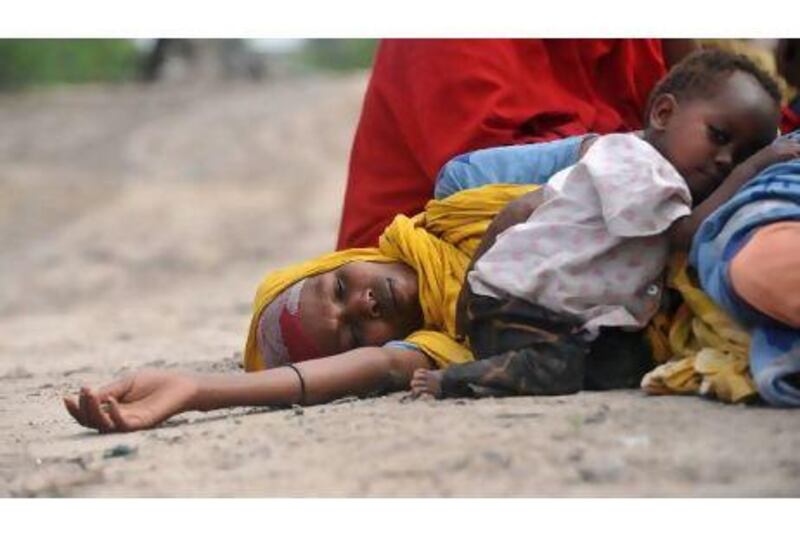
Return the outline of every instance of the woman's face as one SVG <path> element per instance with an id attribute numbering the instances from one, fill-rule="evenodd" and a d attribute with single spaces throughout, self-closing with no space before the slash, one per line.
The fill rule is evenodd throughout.
<path id="1" fill-rule="evenodd" d="M 423 321 L 419 298 L 417 273 L 405 264 L 397 262 L 387 263 L 358 261 L 346 264 L 336 269 L 307 279 L 300 296 L 300 318 L 305 332 L 316 344 L 323 355 L 333 355 L 364 346 L 380 346 L 391 340 L 400 340 L 421 327 Z"/>

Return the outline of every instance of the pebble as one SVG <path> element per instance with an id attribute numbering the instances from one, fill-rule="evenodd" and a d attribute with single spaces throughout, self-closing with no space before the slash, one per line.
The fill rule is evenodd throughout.
<path id="1" fill-rule="evenodd" d="M 137 452 L 137 448 L 125 444 L 121 444 L 108 449 L 103 453 L 103 458 L 106 459 L 129 456 L 134 454 Z"/>

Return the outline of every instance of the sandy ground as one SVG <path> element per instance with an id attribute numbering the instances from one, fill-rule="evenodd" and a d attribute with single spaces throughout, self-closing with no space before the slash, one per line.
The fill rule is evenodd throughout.
<path id="1" fill-rule="evenodd" d="M 0 496 L 800 496 L 800 415 L 791 411 L 727 406 L 696 398 L 647 398 L 637 390 L 560 397 L 469 401 L 410 400 L 405 394 L 292 410 L 240 409 L 182 415 L 157 429 L 133 434 L 99 435 L 72 423 L 59 399 L 84 383 L 102 383 L 124 371 L 148 365 L 237 372 L 253 289 L 265 271 L 333 248 L 349 148 L 366 80 L 360 76 L 267 82 L 259 85 L 86 87 L 0 96 L 0 383 Z"/>

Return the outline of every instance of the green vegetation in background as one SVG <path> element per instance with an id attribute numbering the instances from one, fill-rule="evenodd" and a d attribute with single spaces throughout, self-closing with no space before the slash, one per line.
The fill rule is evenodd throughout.
<path id="1" fill-rule="evenodd" d="M 140 65 L 139 53 L 131 41 L 118 39 L 83 39 L 65 40 L 43 39 L 0 39 L 0 88 L 4 89 L 53 84 L 110 81 L 124 81 L 134 79 L 138 76 Z"/>
<path id="2" fill-rule="evenodd" d="M 312 68 L 318 69 L 342 71 L 361 69 L 367 69 L 371 67 L 378 40 L 372 39 L 309 39 L 300 50 L 298 60 Z"/>

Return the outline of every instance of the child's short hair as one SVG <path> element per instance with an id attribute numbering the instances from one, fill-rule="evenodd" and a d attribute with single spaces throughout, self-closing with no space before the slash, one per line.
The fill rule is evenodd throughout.
<path id="1" fill-rule="evenodd" d="M 777 82 L 766 72 L 760 68 L 746 56 L 716 49 L 702 49 L 694 52 L 685 58 L 671 69 L 656 85 L 649 96 L 645 111 L 644 122 L 648 123 L 650 111 L 654 101 L 659 96 L 666 93 L 674 95 L 678 100 L 711 95 L 721 80 L 733 73 L 739 71 L 752 75 L 779 107 L 781 100 L 781 94 Z"/>

